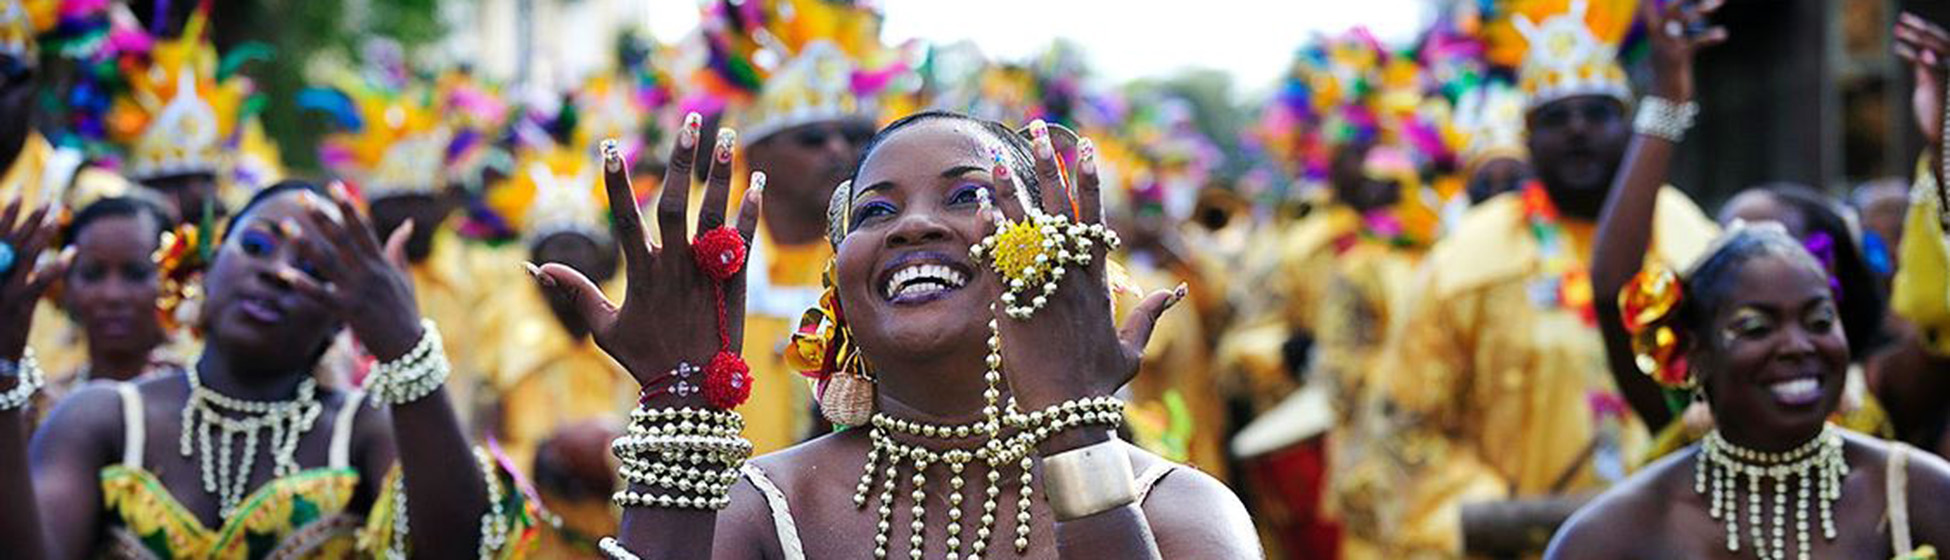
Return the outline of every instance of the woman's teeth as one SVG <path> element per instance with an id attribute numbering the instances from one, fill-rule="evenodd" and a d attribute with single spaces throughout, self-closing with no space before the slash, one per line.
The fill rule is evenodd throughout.
<path id="1" fill-rule="evenodd" d="M 966 281 L 965 275 L 947 266 L 930 264 L 922 264 L 908 267 L 897 271 L 888 281 L 883 290 L 886 298 L 895 299 L 926 295 L 957 289 L 965 285 Z"/>
<path id="2" fill-rule="evenodd" d="M 1821 396 L 1821 382 L 1815 378 L 1800 378 L 1795 380 L 1777 382 L 1768 386 L 1770 390 L 1779 402 L 1789 405 L 1804 405 L 1818 401 Z"/>

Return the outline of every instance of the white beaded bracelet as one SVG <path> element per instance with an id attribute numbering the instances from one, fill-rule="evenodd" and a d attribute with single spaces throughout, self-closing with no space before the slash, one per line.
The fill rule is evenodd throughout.
<path id="1" fill-rule="evenodd" d="M 415 346 L 400 358 L 375 365 L 368 383 L 368 391 L 373 397 L 373 406 L 400 405 L 417 401 L 431 394 L 443 385 L 451 370 L 438 329 L 431 319 L 422 319 L 423 334 Z"/>
<path id="2" fill-rule="evenodd" d="M 1640 134 L 1669 141 L 1675 144 L 1682 142 L 1685 135 L 1694 125 L 1700 106 L 1695 102 L 1689 101 L 1682 104 L 1677 104 L 1659 97 L 1648 96 L 1643 98 L 1634 121 L 1634 130 Z"/>
<path id="3" fill-rule="evenodd" d="M 39 366 L 32 348 L 26 348 L 21 358 L 17 361 L 0 360 L 0 377 L 17 377 L 16 386 L 0 395 L 0 411 L 20 409 L 28 405 L 34 396 L 45 384 L 45 375 Z"/>

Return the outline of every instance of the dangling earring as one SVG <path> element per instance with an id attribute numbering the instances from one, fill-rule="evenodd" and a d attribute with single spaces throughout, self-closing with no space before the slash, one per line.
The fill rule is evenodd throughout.
<path id="1" fill-rule="evenodd" d="M 834 423 L 845 426 L 864 426 L 870 421 L 875 409 L 875 380 L 865 359 L 858 349 L 839 303 L 834 275 L 834 262 L 830 260 L 822 279 L 825 289 L 818 307 L 808 310 L 802 317 L 799 329 L 791 336 L 791 351 L 786 353 L 788 364 L 816 382 L 815 388 L 823 417 Z"/>

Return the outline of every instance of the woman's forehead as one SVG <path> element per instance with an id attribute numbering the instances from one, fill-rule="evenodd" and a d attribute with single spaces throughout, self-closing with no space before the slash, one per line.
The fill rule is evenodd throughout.
<path id="1" fill-rule="evenodd" d="M 1731 300 L 1734 308 L 1763 304 L 1785 304 L 1798 306 L 1807 301 L 1830 295 L 1827 274 L 1813 263 L 1786 254 L 1767 254 L 1750 258 L 1738 271 Z"/>
<path id="2" fill-rule="evenodd" d="M 856 178 L 856 188 L 862 188 L 884 182 L 902 183 L 920 177 L 932 178 L 946 169 L 970 165 L 987 167 L 991 147 L 999 148 L 994 138 L 973 122 L 945 118 L 925 121 L 896 131 L 883 140 L 862 164 L 860 176 Z"/>

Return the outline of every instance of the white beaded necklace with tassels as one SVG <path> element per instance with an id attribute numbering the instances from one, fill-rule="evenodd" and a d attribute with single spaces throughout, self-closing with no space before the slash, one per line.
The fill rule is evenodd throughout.
<path id="1" fill-rule="evenodd" d="M 1821 433 L 1811 440 L 1790 451 L 1779 453 L 1762 452 L 1740 447 L 1728 442 L 1717 429 L 1707 434 L 1700 447 L 1695 468 L 1695 491 L 1709 500 L 1709 514 L 1725 524 L 1728 552 L 1740 552 L 1741 479 L 1745 478 L 1748 525 L 1752 549 L 1762 560 L 1779 560 L 1789 558 L 1786 538 L 1788 518 L 1793 515 L 1797 559 L 1809 560 L 1812 545 L 1811 528 L 1812 506 L 1818 510 L 1822 537 L 1832 542 L 1837 536 L 1833 515 L 1833 505 L 1840 497 L 1842 480 L 1849 471 L 1844 455 L 1844 438 L 1832 425 L 1825 425 Z M 1766 504 L 1764 492 L 1770 482 L 1773 493 L 1771 539 L 1763 515 Z M 1791 490 L 1795 498 L 1793 509 L 1788 508 Z"/>
<path id="2" fill-rule="evenodd" d="M 191 392 L 182 414 L 179 448 L 183 457 L 199 455 L 203 489 L 219 497 L 220 517 L 228 518 L 242 502 L 255 461 L 260 432 L 268 429 L 275 476 L 284 477 L 299 472 L 294 456 L 298 441 L 312 426 L 323 408 L 315 396 L 317 382 L 308 376 L 299 385 L 294 399 L 283 401 L 248 401 L 224 395 L 204 386 L 194 366 L 185 369 Z M 237 453 L 236 467 L 232 467 L 233 445 L 238 435 L 243 436 L 242 448 Z"/>

